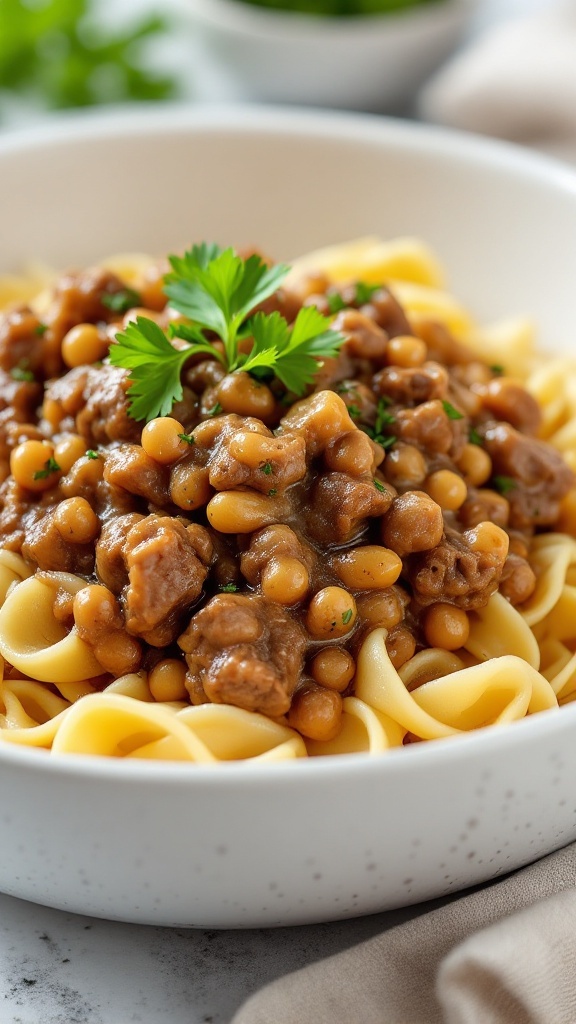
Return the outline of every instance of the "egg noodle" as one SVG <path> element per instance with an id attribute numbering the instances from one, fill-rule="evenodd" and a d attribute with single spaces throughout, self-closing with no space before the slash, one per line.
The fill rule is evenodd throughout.
<path id="1" fill-rule="evenodd" d="M 354 695 L 343 698 L 342 728 L 335 739 L 323 742 L 308 740 L 280 720 L 224 704 L 159 703 L 153 698 L 145 671 L 126 675 L 98 690 L 90 683 L 103 672 L 90 647 L 73 630 L 68 633 L 54 612 L 55 585 L 74 595 L 87 581 L 69 573 L 36 574 L 18 553 L 0 550 L 0 661 L 16 669 L 0 679 L 0 741 L 56 752 L 208 763 L 239 759 L 267 762 L 313 755 L 358 752 L 380 754 L 407 741 L 439 739 L 493 725 L 501 725 L 576 700 L 576 541 L 567 533 L 540 533 L 533 541 L 529 559 L 537 574 L 536 592 L 518 609 L 496 592 L 484 608 L 470 613 L 470 634 L 465 646 L 455 652 L 432 648 L 419 651 L 396 671 L 387 653 L 385 628 L 374 629 L 363 642 L 357 658 Z M 402 239 L 387 243 L 368 238 L 309 254 L 293 264 L 292 281 L 311 271 L 321 271 L 335 284 L 356 280 L 388 284 L 413 323 L 424 317 L 446 323 L 457 340 L 469 346 L 486 361 L 497 361 L 535 397 L 543 410 L 542 437 L 562 452 L 571 469 L 576 470 L 576 363 L 566 358 L 538 358 L 531 324 L 523 319 L 512 320 L 481 329 L 446 289 L 439 261 L 418 240 Z M 0 302 L 5 306 L 36 294 L 50 280 L 46 271 L 36 271 L 29 279 L 0 278 Z M 118 257 L 106 264 L 130 283 L 146 263 L 145 257 Z M 31 301 L 40 312 L 45 300 L 41 294 Z"/>

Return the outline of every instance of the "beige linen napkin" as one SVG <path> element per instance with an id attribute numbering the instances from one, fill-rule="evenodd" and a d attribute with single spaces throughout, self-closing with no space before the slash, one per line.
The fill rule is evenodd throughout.
<path id="1" fill-rule="evenodd" d="M 576 843 L 503 879 L 451 901 L 352 948 L 278 980 L 252 996 L 234 1017 L 232 1024 L 576 1024 Z"/>
<path id="2" fill-rule="evenodd" d="M 532 146 L 550 154 L 576 162 L 576 0 L 548 0 L 543 9 L 499 23 L 454 57 L 428 83 L 420 96 L 419 112 L 424 119 L 458 128 L 495 136 Z"/>

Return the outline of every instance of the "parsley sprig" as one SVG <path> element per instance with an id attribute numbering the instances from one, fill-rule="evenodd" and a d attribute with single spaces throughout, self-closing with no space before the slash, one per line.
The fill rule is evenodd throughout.
<path id="1" fill-rule="evenodd" d="M 256 254 L 243 260 L 231 247 L 224 250 L 213 244 L 201 243 L 183 255 L 170 257 L 171 271 L 165 278 L 165 292 L 174 308 L 188 321 L 172 325 L 167 335 L 154 321 L 139 316 L 119 334 L 110 350 L 111 364 L 130 370 L 130 415 L 137 420 L 147 420 L 169 414 L 174 403 L 182 398 L 181 372 L 190 356 L 202 354 L 218 359 L 228 374 L 241 369 L 258 378 L 277 376 L 291 393 L 301 395 L 314 378 L 319 359 L 336 355 L 345 337 L 330 329 L 330 320 L 313 307 L 302 308 L 291 326 L 279 312 L 250 314 L 276 291 L 290 270 L 284 265 L 269 266 Z M 252 338 L 252 346 L 247 353 L 239 343 Z M 222 346 L 214 346 L 214 337 L 222 342 Z"/>
<path id="2" fill-rule="evenodd" d="M 396 417 L 388 411 L 388 407 L 391 403 L 390 399 L 386 396 L 382 396 L 378 401 L 375 420 L 374 427 L 364 426 L 362 428 L 368 435 L 373 440 L 385 449 L 391 447 L 397 440 L 396 436 L 392 435 L 385 435 L 383 432 L 385 427 L 395 423 Z"/>

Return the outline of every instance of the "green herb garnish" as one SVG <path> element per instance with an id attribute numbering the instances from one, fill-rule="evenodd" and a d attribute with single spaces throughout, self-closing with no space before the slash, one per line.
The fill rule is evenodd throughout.
<path id="1" fill-rule="evenodd" d="M 478 431 L 472 426 L 469 431 L 469 442 L 474 445 L 481 446 L 483 442 L 482 438 Z"/>
<path id="2" fill-rule="evenodd" d="M 277 495 L 277 488 L 273 488 L 268 491 L 268 496 L 272 497 Z"/>
<path id="3" fill-rule="evenodd" d="M 194 435 L 190 434 L 183 433 L 179 433 L 178 436 L 179 439 L 191 446 L 195 444 L 195 440 Z"/>
<path id="4" fill-rule="evenodd" d="M 206 415 L 209 417 L 213 417 L 222 413 L 223 409 L 222 405 L 217 401 L 209 410 L 208 408 Z"/>
<path id="5" fill-rule="evenodd" d="M 48 329 L 48 325 L 45 323 L 40 323 L 35 327 L 34 332 L 36 335 L 43 336 Z"/>
<path id="6" fill-rule="evenodd" d="M 114 293 L 108 292 L 103 293 L 101 297 L 102 304 L 111 311 L 122 314 L 135 307 L 141 305 L 141 296 L 133 289 L 127 287 Z"/>
<path id="7" fill-rule="evenodd" d="M 375 479 L 374 480 L 374 485 L 377 490 L 381 493 L 386 493 L 387 489 L 386 488 L 379 480 Z"/>
<path id="8" fill-rule="evenodd" d="M 330 314 L 334 315 L 346 308 L 347 308 L 346 304 L 339 292 L 333 292 L 326 295 L 326 298 Z"/>
<path id="9" fill-rule="evenodd" d="M 376 292 L 380 290 L 381 285 L 374 285 L 360 281 L 356 283 L 355 297 L 355 301 L 357 305 L 361 306 L 369 303 Z"/>
<path id="10" fill-rule="evenodd" d="M 516 480 L 510 477 L 502 475 L 495 475 L 492 479 L 493 488 L 498 491 L 501 495 L 505 495 L 509 492 L 517 487 L 518 485 Z"/>
<path id="11" fill-rule="evenodd" d="M 227 583 L 229 584 L 221 585 L 217 589 L 222 593 L 234 593 L 238 592 L 239 588 L 236 584 L 232 583 Z"/>
<path id="12" fill-rule="evenodd" d="M 358 406 L 354 404 L 347 405 L 348 413 L 352 419 L 360 419 L 362 415 L 362 412 Z"/>
<path id="13" fill-rule="evenodd" d="M 454 420 L 459 420 L 464 418 L 463 414 L 458 411 L 449 401 L 443 399 L 442 404 L 443 408 L 449 419 Z"/>
<path id="14" fill-rule="evenodd" d="M 90 460 L 95 460 L 99 458 L 99 453 L 96 451 L 92 449 L 88 449 L 85 454 L 86 457 Z"/>
<path id="15" fill-rule="evenodd" d="M 15 381 L 24 382 L 34 382 L 36 379 L 32 371 L 20 365 L 13 367 L 10 371 L 10 375 Z"/>
<path id="16" fill-rule="evenodd" d="M 173 308 L 189 319 L 189 323 L 172 325 L 169 336 L 187 342 L 186 347 L 177 350 L 171 344 L 169 338 L 154 321 L 139 317 L 117 336 L 110 350 L 110 363 L 130 370 L 129 413 L 136 420 L 148 420 L 170 413 L 173 404 L 182 398 L 181 370 L 192 355 L 207 354 L 220 361 L 228 374 L 241 369 L 257 378 L 275 376 L 296 396 L 300 396 L 314 379 L 319 359 L 336 355 L 345 337 L 330 329 L 330 320 L 312 306 L 302 308 L 291 326 L 278 312 L 250 315 L 257 306 L 276 291 L 290 269 L 282 264 L 271 268 L 256 255 L 244 260 L 231 249 L 222 250 L 218 246 L 204 244 L 194 247 L 182 257 L 170 257 L 172 271 L 165 278 L 165 291 Z M 240 351 L 239 340 L 252 337 L 253 345 L 248 353 Z M 224 352 L 215 347 L 206 332 L 222 340 Z M 218 403 L 207 415 L 215 415 L 222 410 Z"/>
<path id="17" fill-rule="evenodd" d="M 174 96 L 176 89 L 176 79 L 155 74 L 146 58 L 148 41 L 164 36 L 167 22 L 152 14 L 128 23 L 109 28 L 101 4 L 92 0 L 0 0 L 0 88 L 48 108 L 84 107 L 97 104 L 133 100 L 150 101 Z"/>
<path id="18" fill-rule="evenodd" d="M 352 610 L 353 609 L 349 609 L 342 613 L 342 622 L 344 625 L 348 625 L 352 618 L 353 613 Z"/>
<path id="19" fill-rule="evenodd" d="M 491 371 L 495 376 L 500 376 L 504 374 L 505 369 L 503 365 L 499 364 L 493 364 L 489 367 Z"/>
<path id="20" fill-rule="evenodd" d="M 54 458 L 50 457 L 45 463 L 43 469 L 35 472 L 32 479 L 36 480 L 47 479 L 51 474 L 58 472 L 61 468 Z"/>
<path id="21" fill-rule="evenodd" d="M 388 396 L 383 396 L 378 401 L 376 412 L 374 427 L 363 426 L 362 428 L 369 437 L 385 449 L 388 448 L 396 442 L 397 438 L 392 435 L 384 435 L 383 430 L 386 425 L 393 424 L 396 420 L 395 416 L 387 411 L 388 406 L 392 403 Z"/>
<path id="22" fill-rule="evenodd" d="M 266 475 L 271 475 L 273 472 L 273 467 L 271 461 L 265 461 L 260 467 L 261 471 Z"/>

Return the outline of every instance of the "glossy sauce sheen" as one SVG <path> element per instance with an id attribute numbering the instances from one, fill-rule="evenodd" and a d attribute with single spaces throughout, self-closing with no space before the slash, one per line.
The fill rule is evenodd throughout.
<path id="1" fill-rule="evenodd" d="M 168 417 L 145 426 L 129 416 L 127 372 L 106 363 L 106 352 L 123 323 L 103 299 L 124 289 L 121 279 L 97 269 L 61 279 L 42 323 L 28 308 L 9 312 L 0 319 L 0 458 L 2 462 L 0 545 L 21 554 L 34 569 L 75 573 L 90 583 L 74 597 L 62 591 L 56 601 L 57 615 L 92 647 L 102 667 L 102 688 L 113 678 L 145 667 L 160 699 L 227 703 L 282 719 L 309 739 L 331 740 L 340 728 L 342 697 L 354 693 L 355 658 L 362 640 L 375 626 L 387 629 L 387 650 L 397 669 L 424 646 L 458 650 L 466 643 L 470 615 L 497 590 L 518 607 L 532 595 L 537 580 L 528 557 L 534 532 L 556 526 L 562 500 L 574 484 L 572 474 L 557 451 L 537 438 L 541 411 L 524 387 L 484 364 L 434 322 L 411 324 L 390 292 L 380 288 L 359 306 L 355 287 L 336 290 L 316 279 L 306 295 L 281 291 L 265 304 L 292 321 L 302 301 L 336 313 L 333 326 L 347 338 L 337 358 L 325 360 L 305 398 L 294 400 L 278 380 L 256 381 L 241 371 L 227 375 L 216 359 L 192 357 L 183 371 L 184 396 Z M 142 313 L 168 323 L 159 267 L 142 286 Z"/>

